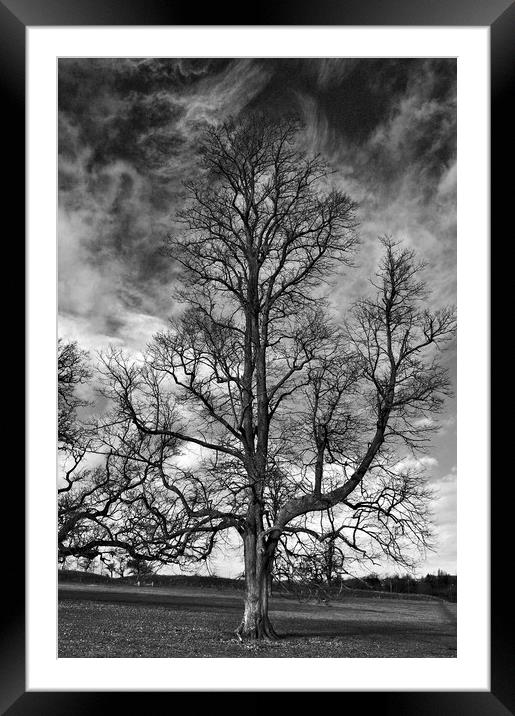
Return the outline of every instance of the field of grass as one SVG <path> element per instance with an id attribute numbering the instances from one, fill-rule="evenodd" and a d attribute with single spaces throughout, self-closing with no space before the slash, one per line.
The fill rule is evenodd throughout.
<path id="1" fill-rule="evenodd" d="M 59 657 L 341 657 L 456 657 L 456 605 L 438 601 L 400 600 L 349 597 L 343 601 L 322 605 L 275 597 L 271 603 L 271 618 L 281 638 L 277 641 L 257 644 L 240 644 L 234 634 L 242 613 L 242 595 L 236 591 L 227 590 L 208 593 L 192 587 L 176 588 L 61 584 L 59 590 Z"/>

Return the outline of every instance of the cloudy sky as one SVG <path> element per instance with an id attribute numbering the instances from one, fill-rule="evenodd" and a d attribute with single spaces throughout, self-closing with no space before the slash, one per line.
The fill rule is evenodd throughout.
<path id="1" fill-rule="evenodd" d="M 195 173 L 195 154 L 202 125 L 254 108 L 279 115 L 296 110 L 305 121 L 305 143 L 309 150 L 323 153 L 334 171 L 333 181 L 359 203 L 361 247 L 356 270 L 347 274 L 334 299 L 343 306 L 367 289 L 367 278 L 374 270 L 379 253 L 377 237 L 386 233 L 413 247 L 427 263 L 426 278 L 433 288 L 434 304 L 456 303 L 456 65 L 453 59 L 127 59 L 59 59 L 59 334 L 92 351 L 114 344 L 136 352 L 142 349 L 155 331 L 163 327 L 172 312 L 172 264 L 160 251 L 183 195 L 182 182 Z M 419 573 L 439 569 L 456 572 L 455 528 L 456 522 L 456 435 L 455 400 L 450 401 L 425 465 L 439 497 L 434 504 L 439 549 L 420 566 Z M 451 374 L 455 375 L 455 348 L 446 355 Z M 224 574 L 224 565 L 217 565 L 217 573 Z"/>

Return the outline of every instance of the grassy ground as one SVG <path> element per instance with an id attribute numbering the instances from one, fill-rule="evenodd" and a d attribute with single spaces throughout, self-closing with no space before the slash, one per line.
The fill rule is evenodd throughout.
<path id="1" fill-rule="evenodd" d="M 271 618 L 282 639 L 276 642 L 240 645 L 234 634 L 242 612 L 242 594 L 222 592 L 207 595 L 199 590 L 125 587 L 110 588 L 98 585 L 61 585 L 59 592 L 59 657 L 456 657 L 456 605 L 433 601 L 419 601 L 353 598 L 327 606 L 276 598 L 272 599 Z"/>

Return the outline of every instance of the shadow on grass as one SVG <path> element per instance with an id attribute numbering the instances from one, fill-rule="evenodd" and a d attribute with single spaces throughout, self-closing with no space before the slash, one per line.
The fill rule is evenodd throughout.
<path id="1" fill-rule="evenodd" d="M 185 611 L 203 611 L 207 608 L 222 611 L 239 613 L 242 609 L 243 599 L 239 597 L 219 597 L 208 595 L 195 596 L 187 595 L 174 595 L 164 594 L 132 593 L 96 590 L 86 591 L 70 588 L 59 590 L 59 599 L 63 601 L 103 602 L 116 604 L 141 605 L 146 608 L 159 607 L 168 607 Z"/>
<path id="2" fill-rule="evenodd" d="M 314 628 L 307 631 L 300 629 L 298 631 L 278 632 L 278 641 L 293 640 L 298 640 L 314 638 L 323 638 L 329 640 L 333 640 L 343 638 L 369 637 L 383 638 L 389 636 L 395 638 L 400 637 L 418 639 L 423 639 L 438 634 L 439 637 L 455 637 L 454 631 L 450 630 L 432 629 L 402 626 L 396 627 L 389 624 L 379 625 L 364 625 L 357 628 L 348 627 L 344 624 L 339 627 L 335 624 L 332 624 L 330 629 L 318 628 Z"/>

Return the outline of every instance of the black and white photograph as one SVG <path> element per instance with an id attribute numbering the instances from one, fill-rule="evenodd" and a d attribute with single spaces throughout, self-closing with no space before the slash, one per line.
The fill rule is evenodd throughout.
<path id="1" fill-rule="evenodd" d="M 57 494 L 58 658 L 457 658 L 457 310 L 457 58 L 60 57 L 57 63 L 58 95 L 58 399 Z"/>

